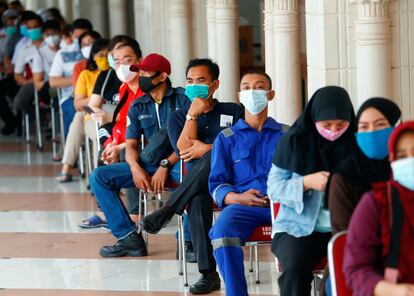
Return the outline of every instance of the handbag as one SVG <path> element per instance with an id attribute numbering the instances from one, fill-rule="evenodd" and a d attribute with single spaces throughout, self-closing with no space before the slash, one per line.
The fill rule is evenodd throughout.
<path id="1" fill-rule="evenodd" d="M 149 138 L 147 145 L 143 149 L 140 154 L 140 158 L 144 163 L 155 166 L 158 166 L 161 161 L 166 158 L 174 151 L 169 139 L 167 126 L 166 125 L 162 127 L 159 120 L 158 108 L 156 108 L 159 130 Z M 175 94 L 171 100 L 171 108 L 170 112 L 175 111 Z"/>

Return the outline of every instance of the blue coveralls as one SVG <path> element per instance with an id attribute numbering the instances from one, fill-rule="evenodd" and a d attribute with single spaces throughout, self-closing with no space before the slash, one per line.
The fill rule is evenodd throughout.
<path id="1" fill-rule="evenodd" d="M 255 227 L 271 223 L 271 214 L 269 208 L 243 206 L 238 204 L 225 206 L 224 199 L 229 192 L 241 193 L 253 189 L 260 191 L 263 196 L 267 196 L 267 177 L 272 164 L 271 160 L 277 143 L 282 134 L 282 125 L 269 117 L 265 123 L 263 129 L 259 132 L 251 127 L 241 118 L 236 125 L 221 132 L 213 144 L 211 172 L 209 179 L 209 186 L 210 192 L 219 207 L 224 208 L 209 233 L 212 243 L 215 257 L 226 286 L 226 295 L 247 295 L 247 285 L 244 273 L 243 252 L 240 244 L 249 237 Z"/>

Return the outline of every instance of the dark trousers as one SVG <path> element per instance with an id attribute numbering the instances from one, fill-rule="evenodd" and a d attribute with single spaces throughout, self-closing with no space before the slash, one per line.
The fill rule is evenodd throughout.
<path id="1" fill-rule="evenodd" d="M 313 232 L 311 235 L 303 237 L 297 238 L 286 233 L 276 233 L 272 241 L 272 252 L 279 260 L 282 272 L 278 280 L 281 296 L 309 296 L 311 291 L 311 285 L 313 278 L 312 270 L 319 260 L 326 256 L 328 243 L 332 233 L 323 233 Z"/>
<path id="2" fill-rule="evenodd" d="M 13 113 L 6 98 L 6 96 L 13 98 L 16 94 L 18 92 L 19 88 L 16 83 L 12 76 L 8 76 L 5 78 L 0 80 L 0 117 L 7 126 L 14 126 L 18 124 L 17 119 Z"/>
<path id="3" fill-rule="evenodd" d="M 213 201 L 209 193 L 208 186 L 208 181 L 211 165 L 211 150 L 196 162 L 192 168 L 190 173 L 185 176 L 182 183 L 178 187 L 170 196 L 167 203 L 177 214 L 181 215 L 186 208 L 189 216 L 189 225 L 192 238 L 191 238 L 197 258 L 198 268 L 201 273 L 214 272 L 216 269 L 216 263 L 214 257 L 210 238 L 209 237 L 209 231 L 212 225 L 212 203 Z"/>

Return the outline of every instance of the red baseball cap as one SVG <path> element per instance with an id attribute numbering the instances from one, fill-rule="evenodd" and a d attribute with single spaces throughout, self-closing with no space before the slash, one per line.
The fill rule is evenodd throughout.
<path id="1" fill-rule="evenodd" d="M 171 71 L 171 67 L 170 63 L 164 56 L 154 53 L 150 54 L 144 58 L 145 59 L 141 61 L 141 63 L 133 65 L 130 66 L 130 70 L 134 72 L 138 72 L 139 70 L 148 71 L 160 72 L 164 72 L 170 75 Z"/>

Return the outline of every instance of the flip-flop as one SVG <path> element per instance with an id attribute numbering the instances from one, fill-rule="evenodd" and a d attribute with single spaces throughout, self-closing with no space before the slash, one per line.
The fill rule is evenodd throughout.
<path id="1" fill-rule="evenodd" d="M 67 173 L 59 173 L 56 178 L 56 180 L 60 183 L 64 183 L 71 182 L 73 180 L 73 176 L 71 174 Z"/>
<path id="2" fill-rule="evenodd" d="M 99 216 L 95 214 L 87 219 L 82 221 L 79 225 L 79 227 L 88 229 L 95 228 L 101 228 L 99 227 L 107 228 L 108 226 L 107 222 L 102 220 Z"/>

